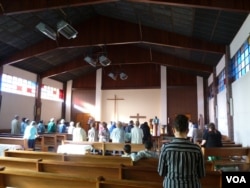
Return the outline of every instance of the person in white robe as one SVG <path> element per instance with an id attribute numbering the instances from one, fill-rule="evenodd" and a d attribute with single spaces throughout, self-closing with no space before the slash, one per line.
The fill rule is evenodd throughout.
<path id="1" fill-rule="evenodd" d="M 143 142 L 143 135 L 144 137 L 143 131 L 140 127 L 139 129 L 139 123 L 134 124 L 136 125 L 131 129 L 131 143 L 136 144 L 142 144 Z"/>
<path id="2" fill-rule="evenodd" d="M 86 131 L 81 127 L 80 123 L 79 121 L 76 125 L 76 128 L 74 128 L 72 136 L 74 142 L 75 141 L 86 141 L 87 139 Z"/>

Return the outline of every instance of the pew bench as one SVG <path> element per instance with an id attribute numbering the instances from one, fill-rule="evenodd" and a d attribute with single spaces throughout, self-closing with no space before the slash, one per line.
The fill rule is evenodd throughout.
<path id="1" fill-rule="evenodd" d="M 53 175 L 54 174 L 66 174 L 72 176 L 78 176 L 91 178 L 95 178 L 104 175 L 105 180 L 120 180 L 128 180 L 139 181 L 148 182 L 157 182 L 162 184 L 163 178 L 158 175 L 157 170 L 157 166 L 153 167 L 145 166 L 130 166 L 117 164 L 107 163 L 100 164 L 92 163 L 83 163 L 67 161 L 47 161 L 31 159 L 23 158 L 6 157 L 2 160 L 8 161 L 8 163 L 0 163 L 1 166 L 5 166 L 7 170 L 13 169 L 24 169 L 22 174 L 27 174 L 26 171 L 40 172 Z M 219 171 L 206 171 L 206 177 L 201 179 L 202 187 L 205 188 L 219 188 L 221 184 L 220 180 L 221 176 Z M 98 156 L 103 158 L 112 156 Z M 27 163 L 33 166 L 28 168 Z M 112 157 L 115 158 L 124 159 L 121 157 Z M 106 181 L 105 185 L 108 183 Z"/>
<path id="2" fill-rule="evenodd" d="M 0 157 L 0 166 L 2 166 L 10 168 L 15 168 L 29 170 L 38 171 L 39 166 L 38 162 L 43 160 L 41 159 L 32 159 L 26 158 L 10 157 Z"/>
<path id="3" fill-rule="evenodd" d="M 110 179 L 106 179 L 103 177 L 89 178 L 91 177 L 85 177 L 67 174 L 48 173 L 38 172 L 26 171 L 15 169 L 9 169 L 2 167 L 0 170 L 0 188 L 11 187 L 28 187 L 45 188 L 49 187 L 58 188 L 66 188 L 70 187 L 79 188 L 118 188 L 116 187 L 123 188 L 162 188 L 162 182 L 149 182 L 145 183 L 145 181 L 126 180 Z"/>
<path id="4" fill-rule="evenodd" d="M 5 144 L 14 145 L 18 145 L 22 147 L 20 148 L 27 149 L 28 149 L 27 140 L 26 140 L 21 137 L 17 138 L 13 137 L 0 137 L 0 144 Z"/>
<path id="5" fill-rule="evenodd" d="M 60 154 L 51 152 L 47 152 L 33 151 L 27 151 L 18 150 L 14 151 L 6 151 L 4 152 L 4 156 L 9 157 L 16 157 L 25 158 L 34 159 L 51 160 L 64 161 L 64 154 Z"/>
<path id="6" fill-rule="evenodd" d="M 206 161 L 207 169 L 207 170 L 211 170 L 215 169 L 219 166 L 237 165 L 244 164 L 244 163 L 249 164 L 250 160 L 250 149 L 247 147 L 221 147 L 219 148 L 202 148 L 203 155 L 205 160 Z M 209 156 L 214 156 L 219 157 L 219 159 L 208 162 L 207 160 Z M 210 164 L 210 167 L 207 167 L 209 166 Z"/>

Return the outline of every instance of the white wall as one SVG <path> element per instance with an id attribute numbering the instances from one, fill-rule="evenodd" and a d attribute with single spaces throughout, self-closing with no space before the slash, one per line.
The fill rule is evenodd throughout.
<path id="1" fill-rule="evenodd" d="M 21 120 L 22 117 L 30 118 L 28 119 L 32 120 L 34 119 L 34 112 L 35 98 L 26 96 L 19 95 L 8 93 L 2 92 L 2 102 L 0 114 L 0 129 L 10 129 L 10 123 L 12 119 L 13 119 L 15 115 L 19 115 Z M 42 100 L 41 120 L 42 119 L 46 121 L 46 120 L 50 119 L 50 117 L 60 118 L 61 116 L 61 112 L 62 104 L 61 102 L 57 102 L 46 100 Z M 31 73 L 17 68 L 10 65 L 5 65 L 3 68 L 3 73 L 29 80 L 37 82 L 36 81 L 36 74 Z M 43 83 L 50 86 L 62 89 L 63 85 L 59 82 L 49 79 L 44 79 Z"/>
<path id="2" fill-rule="evenodd" d="M 10 123 L 12 119 L 13 119 L 15 115 L 19 115 L 21 120 L 22 116 L 32 120 L 34 117 L 34 110 L 35 98 L 33 97 L 24 96 L 20 95 L 14 95 L 16 94 L 2 92 L 2 101 L 0 115 L 0 129 L 10 129 Z M 32 73 L 22 70 L 16 68 L 10 65 L 7 65 L 3 67 L 3 73 L 11 75 L 14 75 L 21 78 L 33 81 L 36 81 L 36 75 Z"/>
<path id="3" fill-rule="evenodd" d="M 197 117 L 199 117 L 200 113 L 205 120 L 204 109 L 204 91 L 203 87 L 204 89 L 203 78 L 198 76 L 197 77 Z"/>
<path id="4" fill-rule="evenodd" d="M 148 120 L 155 117 L 153 116 L 158 116 L 161 122 L 161 112 L 160 114 L 161 105 L 160 107 L 161 102 L 161 98 L 160 89 L 139 89 L 137 90 L 103 90 L 102 93 L 102 108 L 101 113 L 102 111 L 101 119 L 104 121 L 109 122 L 115 120 L 114 115 L 114 101 L 112 100 L 106 100 L 109 99 L 113 99 L 115 94 L 118 98 L 122 98 L 125 100 L 119 100 L 116 102 L 117 106 L 116 107 L 118 116 L 117 119 L 118 121 L 129 122 L 130 119 L 129 116 L 134 116 L 138 113 L 142 116 L 146 116 L 146 118 L 144 119 L 140 119 L 140 123 L 143 123 L 145 121 L 150 121 Z"/>
<path id="5" fill-rule="evenodd" d="M 218 121 L 218 129 L 223 135 L 227 135 L 228 137 L 228 127 L 227 114 L 227 110 L 226 89 L 222 91 L 217 95 L 217 107 L 218 113 L 217 111 Z"/>
<path id="6" fill-rule="evenodd" d="M 234 133 L 234 138 L 236 143 L 242 143 L 244 147 L 245 146 L 250 146 L 250 141 L 249 137 L 250 133 L 249 119 L 250 111 L 250 102 L 249 98 L 250 94 L 250 89 L 249 85 L 250 81 L 250 72 L 248 72 L 248 73 L 232 84 L 232 88 L 233 108 L 233 113 Z"/>

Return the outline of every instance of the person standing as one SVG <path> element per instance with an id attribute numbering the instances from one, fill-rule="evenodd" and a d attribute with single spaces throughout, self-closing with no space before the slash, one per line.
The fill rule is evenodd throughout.
<path id="1" fill-rule="evenodd" d="M 151 141 L 152 140 L 152 136 L 150 132 L 150 128 L 149 127 L 148 122 L 144 122 L 140 127 L 143 131 L 143 136 L 144 134 L 143 139 L 143 143 L 148 142 L 146 141 Z M 139 125 L 139 120 L 138 123 Z"/>
<path id="2" fill-rule="evenodd" d="M 66 127 L 65 120 L 63 119 L 61 119 L 60 124 L 58 126 L 58 132 L 61 133 L 66 133 Z"/>
<path id="3" fill-rule="evenodd" d="M 90 123 L 90 129 L 88 131 L 88 142 L 98 142 L 98 130 L 96 128 L 95 122 L 91 122 L 93 123 Z"/>
<path id="4" fill-rule="evenodd" d="M 215 124 L 213 123 L 209 123 L 208 126 L 208 130 L 204 132 L 201 144 L 201 146 L 203 146 L 207 148 L 212 147 L 222 147 L 222 136 L 220 131 L 215 128 Z"/>
<path id="5" fill-rule="evenodd" d="M 35 121 L 31 121 L 29 125 L 26 128 L 24 132 L 24 134 L 23 138 L 26 139 L 27 139 L 28 147 L 29 148 L 30 148 L 34 150 L 35 150 L 35 141 L 38 136 L 36 125 L 36 122 Z"/>
<path id="6" fill-rule="evenodd" d="M 48 122 L 47 132 L 50 133 L 55 133 L 56 131 L 56 125 L 54 119 L 55 118 L 51 118 L 49 124 Z"/>
<path id="7" fill-rule="evenodd" d="M 125 132 L 123 128 L 122 127 L 122 122 L 119 121 L 116 128 L 114 128 L 114 129 L 111 133 L 110 137 L 111 137 L 113 143 L 125 143 Z"/>
<path id="8" fill-rule="evenodd" d="M 153 120 L 153 136 L 158 136 L 158 133 L 159 129 L 158 131 L 159 127 L 159 119 L 156 115 Z"/>
<path id="9" fill-rule="evenodd" d="M 99 142 L 109 142 L 110 138 L 110 133 L 107 127 L 107 123 L 105 122 L 103 122 L 99 125 L 102 127 L 99 131 L 98 135 L 99 139 Z"/>
<path id="10" fill-rule="evenodd" d="M 71 121 L 69 124 L 68 130 L 68 134 L 73 134 L 73 131 L 75 127 L 74 126 L 74 121 Z"/>
<path id="11" fill-rule="evenodd" d="M 191 142 L 187 137 L 188 129 L 188 118 L 184 115 L 181 114 L 176 116 L 174 123 L 173 130 L 175 138 L 171 142 L 167 144 L 163 144 L 160 153 L 157 171 L 158 171 L 159 175 L 164 177 L 163 186 L 165 188 L 201 188 L 200 178 L 205 177 L 205 169 L 203 155 L 200 146 Z"/>
<path id="12" fill-rule="evenodd" d="M 20 134 L 21 132 L 19 121 L 19 116 L 17 115 L 16 114 L 14 118 L 11 122 L 11 134 Z"/>
<path id="13" fill-rule="evenodd" d="M 38 134 L 41 134 L 45 133 L 45 127 L 43 121 L 44 120 L 40 120 L 37 126 L 37 130 Z"/>
<path id="14" fill-rule="evenodd" d="M 131 143 L 136 144 L 142 144 L 143 142 L 143 138 L 144 136 L 143 131 L 140 127 L 139 129 L 139 123 L 134 124 L 136 125 L 131 129 Z"/>
<path id="15" fill-rule="evenodd" d="M 73 141 L 86 141 L 87 139 L 86 131 L 82 128 L 80 122 L 77 122 L 76 125 L 76 127 L 73 131 L 73 136 L 72 134 Z"/>

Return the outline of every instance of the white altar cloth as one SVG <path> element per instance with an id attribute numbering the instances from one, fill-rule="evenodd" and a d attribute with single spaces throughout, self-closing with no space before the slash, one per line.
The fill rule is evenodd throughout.
<path id="1" fill-rule="evenodd" d="M 57 153 L 75 154 L 79 154 L 83 155 L 87 153 L 85 152 L 91 150 L 94 148 L 90 145 L 86 145 L 74 144 L 66 144 L 62 145 L 59 145 L 57 151 Z"/>
<path id="2" fill-rule="evenodd" d="M 23 150 L 23 147 L 21 145 L 7 144 L 0 144 L 0 156 L 4 156 L 4 151 L 7 150 Z"/>

